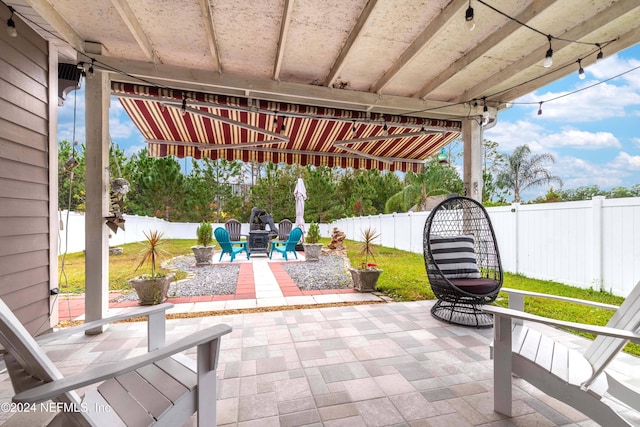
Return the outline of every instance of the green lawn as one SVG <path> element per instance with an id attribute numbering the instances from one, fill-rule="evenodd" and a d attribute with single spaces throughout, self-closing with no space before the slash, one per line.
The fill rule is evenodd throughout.
<path id="1" fill-rule="evenodd" d="M 374 262 L 384 271 L 378 282 L 378 289 L 397 301 L 408 301 L 434 299 L 434 295 L 428 283 L 422 254 L 416 254 L 385 247 L 377 247 L 378 253 Z M 507 287 L 619 305 L 625 299 L 603 292 L 582 289 L 550 281 L 537 280 L 517 275 L 505 273 L 504 286 Z M 611 311 L 555 301 L 527 298 L 525 308 L 527 312 L 562 320 L 576 321 L 582 319 L 586 323 L 604 325 L 612 315 Z M 141 243 L 123 244 L 124 254 L 110 257 L 109 272 L 110 290 L 131 290 L 127 280 L 147 271 L 144 267 L 135 273 L 139 253 L 142 248 Z M 61 292 L 84 292 L 84 252 L 66 255 L 64 262 L 64 274 L 60 275 L 59 286 Z M 173 256 L 192 254 L 190 247 L 196 244 L 196 240 L 167 240 L 163 247 Z M 358 266 L 363 260 L 357 256 L 357 242 L 346 240 L 347 253 L 352 266 Z M 640 344 L 629 344 L 625 349 L 631 353 L 640 356 Z M 508 303 L 507 295 L 502 292 L 496 303 L 506 307 Z M 325 245 L 329 243 L 329 239 L 324 238 L 319 242 Z M 58 264 L 62 272 L 62 255 Z"/>

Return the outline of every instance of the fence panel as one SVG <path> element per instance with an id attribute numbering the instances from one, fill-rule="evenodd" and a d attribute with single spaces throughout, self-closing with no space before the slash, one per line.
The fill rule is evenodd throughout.
<path id="1" fill-rule="evenodd" d="M 505 271 L 522 274 L 529 277 L 556 281 L 584 288 L 602 289 L 625 297 L 640 279 L 640 198 L 608 199 L 597 197 L 589 201 L 528 205 L 516 205 L 487 208 L 496 234 L 503 267 Z M 375 228 L 381 235 L 378 244 L 416 253 L 423 253 L 423 231 L 428 212 L 412 212 L 342 219 L 329 224 L 320 224 L 321 235 L 328 238 L 334 226 L 343 231 L 349 240 L 361 241 L 361 231 L 369 227 Z M 144 240 L 143 231 L 154 229 L 161 231 L 169 238 L 195 239 L 197 223 L 170 223 L 157 218 L 126 216 L 125 231 L 120 230 L 110 238 L 110 246 Z M 59 253 L 83 251 L 85 239 L 83 214 L 70 213 L 67 225 L 65 212 L 61 212 L 60 217 L 65 228 L 60 233 Z M 249 225 L 243 223 L 243 233 L 248 233 Z M 69 237 L 68 248 L 66 240 L 67 233 Z"/>

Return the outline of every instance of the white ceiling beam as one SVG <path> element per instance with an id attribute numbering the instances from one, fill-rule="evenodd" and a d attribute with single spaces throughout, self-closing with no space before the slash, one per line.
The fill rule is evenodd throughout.
<path id="1" fill-rule="evenodd" d="M 419 55 L 429 42 L 435 38 L 452 19 L 459 19 L 462 14 L 462 9 L 468 6 L 468 0 L 453 0 L 436 16 L 401 55 L 400 57 L 371 88 L 371 92 L 379 92 L 405 67 L 418 55 Z"/>
<path id="2" fill-rule="evenodd" d="M 331 87 L 334 83 L 344 65 L 346 59 L 352 47 L 359 38 L 363 29 L 376 5 L 377 0 L 369 0 L 359 17 L 355 25 L 349 35 L 347 39 L 324 82 L 324 86 Z"/>
<path id="3" fill-rule="evenodd" d="M 512 100 L 515 98 L 507 98 L 504 93 L 494 97 L 485 92 L 509 80 L 516 75 L 537 63 L 542 63 L 548 48 L 548 42 L 545 40 L 543 45 L 531 52 L 520 60 L 513 63 L 492 75 L 474 87 L 470 88 L 460 95 L 451 100 L 451 102 L 461 102 L 478 98 L 485 95 L 493 99 L 499 99 L 504 102 Z M 638 0 L 620 0 L 607 9 L 600 12 L 589 19 L 580 23 L 562 34 L 556 34 L 554 36 L 569 40 L 579 40 L 638 7 Z M 542 86 L 538 78 L 521 87 L 530 92 Z M 552 41 L 552 46 L 555 53 L 571 43 L 557 39 Z M 553 80 L 559 78 L 557 73 Z"/>
<path id="4" fill-rule="evenodd" d="M 111 0 L 112 4 L 120 16 L 148 60 L 154 62 L 158 59 L 155 51 L 149 39 L 142 28 L 142 26 L 129 5 L 126 0 Z"/>
<path id="5" fill-rule="evenodd" d="M 215 34 L 213 23 L 213 16 L 211 6 L 209 0 L 198 0 L 202 14 L 204 19 L 205 31 L 208 43 L 210 53 L 212 58 L 214 69 L 217 72 L 222 72 L 221 66 Z"/>
<path id="6" fill-rule="evenodd" d="M 363 110 L 372 105 L 377 112 L 392 114 L 405 114 L 415 117 L 458 120 L 471 115 L 482 115 L 482 109 L 461 105 L 452 105 L 446 102 L 436 101 L 427 101 L 414 98 L 391 95 L 385 95 L 297 83 L 283 82 L 224 73 L 220 74 L 204 70 L 191 69 L 167 64 L 157 64 L 103 56 L 96 56 L 96 65 L 101 68 L 101 64 L 120 72 L 112 74 L 112 80 L 147 85 L 155 85 L 182 90 L 189 90 L 238 96 L 249 96 L 260 99 L 330 107 Z M 121 73 L 126 73 L 135 78 L 127 77 Z"/>
<path id="7" fill-rule="evenodd" d="M 45 0 L 26 0 L 32 9 L 54 28 L 58 35 L 78 51 L 85 52 L 84 40 L 76 31 L 53 7 L 49 1 Z"/>
<path id="8" fill-rule="evenodd" d="M 419 98 L 425 98 L 433 91 L 483 55 L 504 40 L 510 35 L 523 26 L 512 20 L 507 20 L 506 24 L 499 29 L 491 34 L 468 52 L 460 57 L 450 66 L 443 70 L 433 79 L 426 84 L 414 95 Z M 548 7 L 555 3 L 555 0 L 538 0 L 533 2 L 520 14 L 515 18 L 522 22 L 526 23 L 542 12 Z"/>
<path id="9" fill-rule="evenodd" d="M 287 41 L 291 18 L 294 0 L 285 0 L 285 2 L 279 38 L 277 48 L 276 60 L 274 65 L 273 78 L 275 80 L 279 80 L 280 73 L 283 59 L 284 55 L 284 52 Z"/>

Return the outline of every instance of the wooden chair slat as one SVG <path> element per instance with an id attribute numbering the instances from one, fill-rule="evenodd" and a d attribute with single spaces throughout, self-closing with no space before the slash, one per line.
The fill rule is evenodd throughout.
<path id="1" fill-rule="evenodd" d="M 116 379 L 112 379 L 106 381 L 98 387 L 98 391 L 104 399 L 113 409 L 128 427 L 148 426 L 152 424 L 155 420 L 147 410 L 141 406 L 139 402 L 132 397 L 122 385 L 118 383 Z"/>

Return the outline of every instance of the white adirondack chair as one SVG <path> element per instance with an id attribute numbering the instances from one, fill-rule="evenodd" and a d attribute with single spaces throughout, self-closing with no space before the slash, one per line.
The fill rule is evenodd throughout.
<path id="1" fill-rule="evenodd" d="M 640 425 L 640 390 L 606 368 L 629 340 L 636 343 L 640 343 L 640 281 L 620 307 L 586 301 L 503 288 L 502 291 L 509 292 L 509 309 L 493 306 L 484 306 L 484 310 L 494 315 L 494 410 L 511 417 L 512 393 L 512 372 L 545 393 L 573 407 L 601 425 L 607 427 Z M 617 310 L 605 327 L 550 319 L 529 314 L 524 312 L 524 296 L 548 298 L 608 309 Z M 523 321 L 534 322 L 598 335 L 584 353 L 571 349 L 525 325 Z M 633 415 L 634 421 L 622 417 L 625 412 Z"/>
<path id="2" fill-rule="evenodd" d="M 106 426 L 160 425 L 172 426 L 181 425 L 197 411 L 198 425 L 216 425 L 217 367 L 221 337 L 231 331 L 231 326 L 221 324 L 197 332 L 165 346 L 165 312 L 173 304 L 165 304 L 139 309 L 105 319 L 86 323 L 77 327 L 65 329 L 34 339 L 0 298 L 0 344 L 4 347 L 3 356 L 16 394 L 12 401 L 24 404 L 36 404 L 50 400 L 58 402 L 63 410 L 52 420 L 51 425 Z M 64 377 L 38 344 L 66 337 L 76 333 L 97 328 L 105 324 L 139 316 L 146 316 L 148 320 L 148 353 L 110 364 L 90 367 L 75 375 Z M 197 345 L 197 362 L 179 353 Z M 87 391 L 82 399 L 75 390 L 98 383 L 102 383 Z"/>

